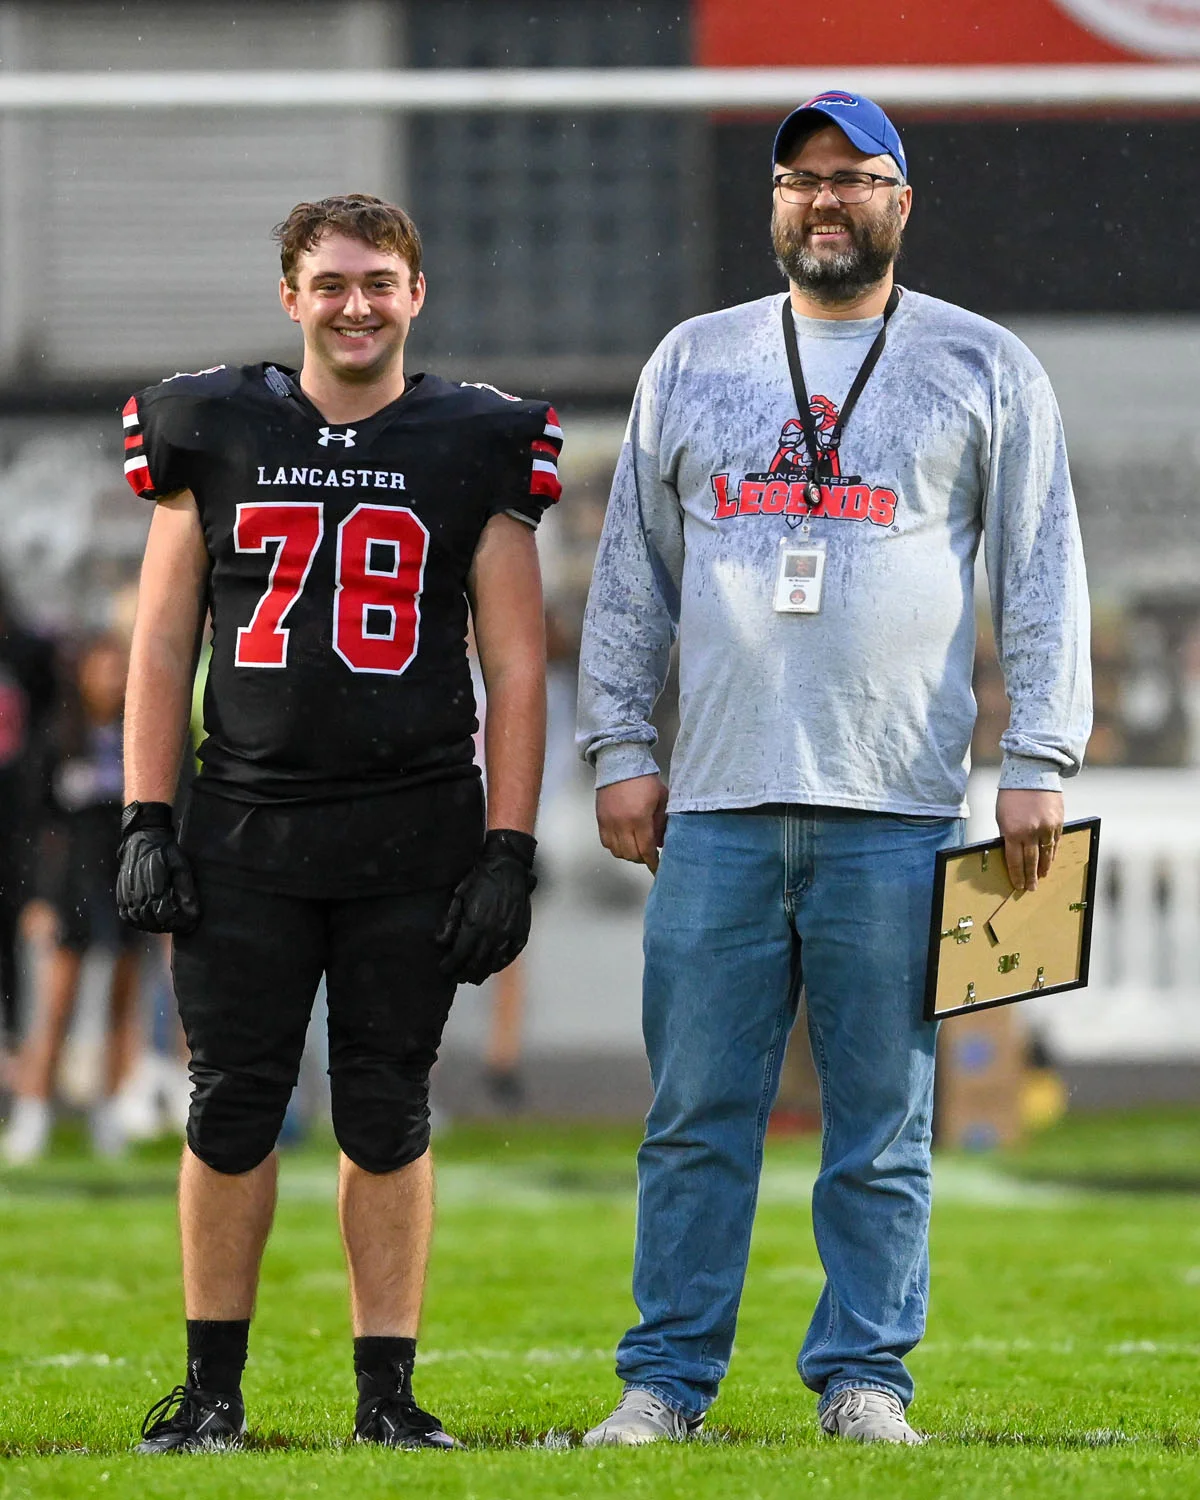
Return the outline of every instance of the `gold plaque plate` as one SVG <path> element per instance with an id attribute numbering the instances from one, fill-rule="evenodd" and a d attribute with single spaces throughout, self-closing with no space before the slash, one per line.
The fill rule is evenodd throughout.
<path id="1" fill-rule="evenodd" d="M 925 996 L 925 1018 L 931 1020 L 1087 985 L 1100 820 L 1091 818 L 1065 824 L 1049 875 L 1039 880 L 1036 891 L 1014 891 L 1008 876 L 1002 839 L 941 851 L 937 857 Z"/>

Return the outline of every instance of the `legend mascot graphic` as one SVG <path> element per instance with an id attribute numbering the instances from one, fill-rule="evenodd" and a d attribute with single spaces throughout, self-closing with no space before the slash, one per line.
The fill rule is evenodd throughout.
<path id="1" fill-rule="evenodd" d="M 815 395 L 809 400 L 819 451 L 810 456 L 800 418 L 790 418 L 783 424 L 776 453 L 766 471 L 746 474 L 739 482 L 727 472 L 710 476 L 715 500 L 713 519 L 719 521 L 750 515 L 783 515 L 790 526 L 798 526 L 805 517 L 825 517 L 892 527 L 898 499 L 893 489 L 865 481 L 862 476 L 843 474 L 838 447 L 828 442 L 836 432 L 839 413 L 837 405 L 824 395 Z M 815 484 L 819 498 L 809 488 Z"/>
<path id="2" fill-rule="evenodd" d="M 806 451 L 806 442 L 802 423 L 798 417 L 788 419 L 782 428 L 779 448 L 767 474 L 748 475 L 747 478 L 760 479 L 786 478 L 853 484 L 861 482 L 860 476 L 842 478 L 838 448 L 828 446 L 829 439 L 836 429 L 839 413 L 835 404 L 828 397 L 817 395 L 811 398 L 809 405 L 814 422 L 818 445 L 815 466 Z"/>

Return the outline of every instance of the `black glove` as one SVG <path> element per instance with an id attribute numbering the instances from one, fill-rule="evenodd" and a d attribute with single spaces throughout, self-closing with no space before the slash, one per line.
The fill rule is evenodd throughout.
<path id="1" fill-rule="evenodd" d="M 449 951 L 440 964 L 441 972 L 461 983 L 480 984 L 490 975 L 504 969 L 519 955 L 528 940 L 531 918 L 530 896 L 537 883 L 531 869 L 537 842 L 531 835 L 511 830 L 488 831 L 479 860 L 456 888 L 443 925 L 434 940 Z"/>
<path id="2" fill-rule="evenodd" d="M 156 933 L 169 932 L 185 934 L 194 930 L 200 919 L 200 905 L 193 874 L 175 839 L 169 804 L 132 802 L 122 812 L 116 897 L 119 916 L 128 924 L 143 931 Z"/>

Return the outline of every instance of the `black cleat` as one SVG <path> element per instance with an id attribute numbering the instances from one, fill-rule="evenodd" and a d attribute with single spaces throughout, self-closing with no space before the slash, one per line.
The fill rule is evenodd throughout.
<path id="1" fill-rule="evenodd" d="M 434 1448 L 446 1450 L 461 1447 L 460 1443 L 446 1432 L 438 1419 L 417 1406 L 411 1394 L 402 1390 L 386 1395 L 360 1400 L 357 1410 L 354 1433 L 355 1441 L 406 1449 Z"/>
<path id="2" fill-rule="evenodd" d="M 244 1407 L 240 1393 L 225 1394 L 204 1391 L 182 1384 L 153 1406 L 142 1423 L 142 1440 L 134 1449 L 136 1453 L 157 1455 L 173 1452 L 221 1450 L 240 1447 L 245 1430 Z"/>

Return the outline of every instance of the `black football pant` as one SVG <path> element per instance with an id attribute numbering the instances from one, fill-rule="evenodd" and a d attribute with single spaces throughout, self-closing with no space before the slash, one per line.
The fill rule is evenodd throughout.
<path id="1" fill-rule="evenodd" d="M 191 1054 L 192 1097 L 186 1133 L 191 1151 L 214 1170 L 230 1174 L 249 1171 L 265 1159 L 275 1144 L 295 1084 L 314 998 L 322 973 L 327 982 L 332 1116 L 336 1138 L 348 1158 L 367 1171 L 385 1174 L 421 1157 L 429 1143 L 428 1083 L 456 986 L 437 967 L 442 954 L 433 941 L 451 899 L 451 889 L 338 900 L 307 899 L 231 886 L 211 864 L 196 868 L 204 916 L 194 934 L 175 938 L 173 969 L 178 1006 Z"/>

